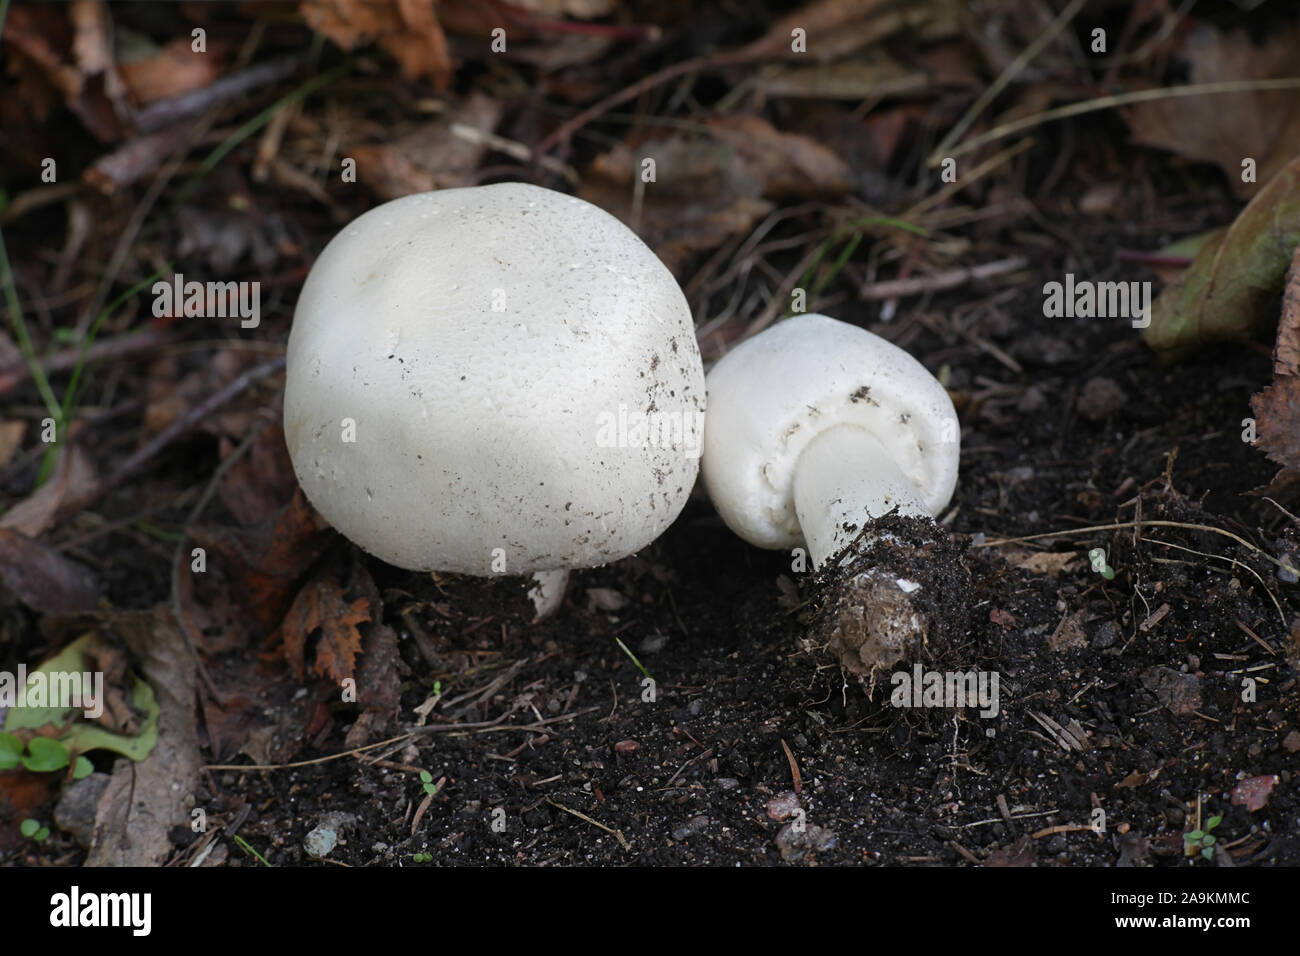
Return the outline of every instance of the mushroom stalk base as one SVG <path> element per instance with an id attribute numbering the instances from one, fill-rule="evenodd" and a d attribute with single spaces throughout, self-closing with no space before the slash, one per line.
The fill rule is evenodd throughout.
<path id="1" fill-rule="evenodd" d="M 857 676 L 873 697 L 878 686 L 889 686 L 892 674 L 921 662 L 929 668 L 963 670 L 969 607 L 970 580 L 961 558 L 963 552 L 930 517 L 888 515 L 870 522 L 820 569 L 813 584 L 817 608 L 812 632 L 814 646 L 821 648 L 847 672 Z"/>
<path id="2" fill-rule="evenodd" d="M 796 513 L 814 565 L 819 569 L 829 557 L 843 550 L 856 539 L 863 527 L 897 508 L 900 515 L 930 517 L 914 485 L 894 463 L 892 454 L 866 429 L 853 425 L 837 425 L 818 435 L 804 450 L 796 463 L 793 488 Z"/>
<path id="3" fill-rule="evenodd" d="M 569 571 L 565 569 L 551 571 L 535 572 L 531 576 L 534 583 L 527 593 L 535 609 L 534 621 L 539 621 L 551 615 L 562 605 L 569 578 Z"/>

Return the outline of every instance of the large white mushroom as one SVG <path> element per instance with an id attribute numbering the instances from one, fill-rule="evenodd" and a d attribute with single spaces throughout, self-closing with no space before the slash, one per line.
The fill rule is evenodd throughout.
<path id="1" fill-rule="evenodd" d="M 583 200 L 530 185 L 500 184 L 408 196 L 379 206 L 353 221 L 325 247 L 303 286 L 288 343 L 284 413 L 286 439 L 297 477 L 310 501 L 337 530 L 367 551 L 397 567 L 479 575 L 539 573 L 533 596 L 540 613 L 563 596 L 556 572 L 602 565 L 637 551 L 662 534 L 684 506 L 697 474 L 705 401 L 703 371 L 688 306 L 674 278 L 649 248 L 617 219 Z"/>
<path id="2" fill-rule="evenodd" d="M 857 327 L 817 313 L 790 318 L 737 345 L 712 368 L 707 379 L 710 408 L 705 431 L 703 473 L 708 492 L 724 521 L 739 536 L 760 547 L 778 549 L 806 546 L 815 568 L 844 568 L 846 592 L 831 601 L 843 657 L 860 674 L 889 664 L 925 641 L 928 615 L 916 593 L 928 575 L 913 572 L 922 564 L 913 553 L 901 561 L 879 561 L 892 542 L 907 552 L 897 534 L 873 530 L 882 517 L 892 514 L 918 519 L 919 533 L 931 558 L 941 538 L 932 519 L 951 499 L 957 480 L 960 436 L 957 417 L 947 391 L 916 359 L 888 341 Z M 861 559 L 874 548 L 876 555 L 864 564 Z"/>

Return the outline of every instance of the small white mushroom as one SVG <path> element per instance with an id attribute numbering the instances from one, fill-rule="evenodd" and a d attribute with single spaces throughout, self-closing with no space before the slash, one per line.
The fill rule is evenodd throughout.
<path id="1" fill-rule="evenodd" d="M 897 508 L 900 514 L 933 516 L 951 500 L 958 473 L 959 433 L 955 411 L 945 389 L 916 359 L 886 340 L 852 325 L 816 313 L 793 317 L 741 343 L 717 363 L 707 376 L 710 410 L 705 432 L 703 475 L 710 496 L 727 525 L 743 539 L 764 548 L 791 548 L 806 543 L 815 567 L 845 548 L 865 524 Z"/>
<path id="2" fill-rule="evenodd" d="M 682 510 L 697 475 L 705 399 L 703 372 L 688 306 L 674 278 L 649 248 L 618 220 L 583 200 L 530 185 L 500 184 L 408 196 L 379 206 L 356 219 L 325 247 L 303 286 L 288 344 L 284 410 L 285 436 L 298 479 L 310 501 L 332 525 L 360 547 L 397 567 L 484 575 L 550 572 L 603 565 L 639 550 L 660 535 Z M 537 580 L 537 605 L 557 604 L 563 593 L 555 574 Z"/>
<path id="3" fill-rule="evenodd" d="M 962 629 L 968 577 L 957 552 L 932 519 L 953 495 L 958 470 L 959 434 L 956 414 L 946 391 L 920 363 L 898 347 L 862 329 L 820 314 L 793 317 L 738 345 L 715 365 L 707 379 L 710 408 L 705 434 L 702 470 L 708 492 L 726 524 L 743 539 L 764 548 L 793 548 L 805 544 L 823 585 L 817 595 L 813 646 L 824 646 L 874 691 L 878 673 L 902 661 L 930 656 Z"/>

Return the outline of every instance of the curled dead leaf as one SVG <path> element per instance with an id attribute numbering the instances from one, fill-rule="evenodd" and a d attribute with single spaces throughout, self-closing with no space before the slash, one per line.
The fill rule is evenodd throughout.
<path id="1" fill-rule="evenodd" d="M 1277 300 L 1295 249 L 1300 243 L 1300 158 L 1296 158 L 1274 177 L 1251 201 L 1218 241 L 1208 241 L 1198 252 L 1189 268 L 1163 291 L 1152 306 L 1149 326 L 1143 330 L 1143 339 L 1155 350 L 1173 350 L 1217 341 L 1248 339 Z"/>
<path id="2" fill-rule="evenodd" d="M 338 682 L 354 676 L 354 661 L 361 650 L 362 638 L 358 625 L 371 620 L 370 602 L 364 597 L 348 602 L 341 586 L 332 575 L 332 570 L 327 568 L 309 582 L 298 594 L 285 617 L 281 629 L 286 657 L 301 680 L 304 676 L 308 638 L 314 632 L 320 630 L 312 671 Z"/>

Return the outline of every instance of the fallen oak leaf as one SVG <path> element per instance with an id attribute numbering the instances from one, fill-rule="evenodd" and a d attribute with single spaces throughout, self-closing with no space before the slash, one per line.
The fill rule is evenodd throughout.
<path id="1" fill-rule="evenodd" d="M 324 549 L 333 533 L 306 500 L 300 489 L 295 489 L 294 496 L 274 520 L 243 530 L 192 528 L 189 535 L 195 544 L 206 549 L 208 568 L 220 567 L 238 607 L 251 616 L 263 633 L 274 630 L 293 600 L 295 585 Z"/>
<path id="2" fill-rule="evenodd" d="M 362 637 L 358 625 L 372 620 L 369 602 L 365 596 L 349 603 L 340 586 L 327 569 L 302 588 L 285 616 L 281 629 L 285 656 L 301 680 L 305 675 L 306 653 L 308 638 L 316 630 L 320 631 L 312 671 L 336 681 L 353 678 L 355 659 L 361 651 Z"/>
<path id="3" fill-rule="evenodd" d="M 1287 278 L 1274 353 L 1274 383 L 1250 398 L 1250 403 L 1256 418 L 1256 445 L 1262 449 L 1268 458 L 1294 471 L 1300 471 L 1300 248 L 1296 248 Z"/>
<path id="4" fill-rule="evenodd" d="M 445 90 L 452 76 L 452 66 L 446 38 L 435 12 L 432 0 L 300 0 L 299 9 L 307 25 L 346 51 L 373 40 L 397 61 L 407 79 L 430 77 L 439 91 Z"/>

